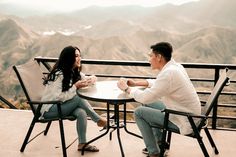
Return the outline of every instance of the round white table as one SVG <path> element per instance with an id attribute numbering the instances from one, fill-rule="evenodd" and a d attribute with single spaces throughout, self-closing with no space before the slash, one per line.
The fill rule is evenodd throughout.
<path id="1" fill-rule="evenodd" d="M 126 93 L 120 90 L 117 86 L 117 81 L 97 81 L 96 84 L 77 90 L 77 93 L 80 97 L 88 100 L 107 103 L 107 123 L 106 132 L 93 139 L 86 143 L 85 147 L 84 148 L 89 144 L 100 138 L 105 135 L 110 131 L 108 130 L 112 128 L 115 129 L 110 132 L 110 140 L 112 139 L 112 135 L 111 133 L 115 130 L 117 131 L 117 135 L 121 152 L 122 157 L 124 157 L 125 156 L 122 145 L 120 137 L 120 128 L 124 128 L 126 132 L 137 137 L 142 138 L 142 137 L 136 134 L 129 131 L 126 126 L 126 103 L 129 102 L 134 102 L 136 101 L 132 98 Z M 119 108 L 119 106 L 123 106 L 123 111 L 124 119 L 123 123 L 120 122 L 120 118 L 119 113 L 121 112 Z M 114 105 L 114 116 L 110 117 L 110 105 Z M 114 122 L 115 123 L 111 124 L 110 123 L 114 118 Z M 82 155 L 84 154 L 84 150 L 82 148 Z M 130 87 L 133 88 L 137 88 L 135 87 Z"/>

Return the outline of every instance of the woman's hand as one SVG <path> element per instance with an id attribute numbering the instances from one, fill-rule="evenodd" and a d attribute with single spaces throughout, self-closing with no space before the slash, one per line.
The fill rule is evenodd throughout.
<path id="1" fill-rule="evenodd" d="M 85 81 L 86 80 L 88 84 L 88 85 L 92 85 L 96 83 L 97 79 L 98 78 L 94 75 L 93 75 L 86 77 Z"/>
<path id="2" fill-rule="evenodd" d="M 89 85 L 87 80 L 80 80 L 78 81 L 74 84 L 78 90 L 80 88 L 87 87 Z"/>

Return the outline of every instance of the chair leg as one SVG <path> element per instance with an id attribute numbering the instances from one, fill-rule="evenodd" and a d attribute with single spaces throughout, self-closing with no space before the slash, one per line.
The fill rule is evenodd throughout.
<path id="1" fill-rule="evenodd" d="M 195 137 L 196 137 L 199 144 L 205 157 L 209 157 L 209 155 L 205 146 L 202 140 L 202 137 L 201 137 L 199 132 L 192 118 L 193 117 L 188 117 L 190 123 L 192 127 Z"/>
<path id="2" fill-rule="evenodd" d="M 20 152 L 24 152 L 25 148 L 28 143 L 28 141 L 30 137 L 31 134 L 36 122 L 36 118 L 34 117 L 27 132 L 26 136 L 20 150 Z"/>
<path id="3" fill-rule="evenodd" d="M 219 154 L 219 152 L 213 139 L 208 129 L 209 128 L 204 128 L 204 130 L 212 147 L 213 149 L 214 147 L 214 150 L 215 154 Z"/>
<path id="4" fill-rule="evenodd" d="M 194 134 L 198 137 L 196 137 L 200 146 L 205 157 L 209 157 L 209 155 L 205 146 L 202 140 L 202 137 L 198 134 L 199 135 Z"/>
<path id="5" fill-rule="evenodd" d="M 165 150 L 166 148 L 165 149 L 166 138 L 168 125 L 169 113 L 165 113 L 164 124 L 163 125 L 163 129 L 161 143 L 160 153 L 160 157 L 164 157 Z"/>
<path id="6" fill-rule="evenodd" d="M 51 121 L 49 122 L 48 123 L 44 132 L 45 137 L 46 136 L 50 127 L 52 122 Z"/>
<path id="7" fill-rule="evenodd" d="M 162 135 L 161 145 L 160 152 L 160 157 L 164 157 L 165 150 L 166 148 L 165 149 L 166 137 L 167 131 L 168 130 L 164 129 Z"/>
<path id="8" fill-rule="evenodd" d="M 165 148 L 169 150 L 170 149 L 171 139 L 172 132 L 170 131 L 168 131 L 167 139 L 167 143 L 170 144 Z"/>
<path id="9" fill-rule="evenodd" d="M 63 154 L 63 157 L 67 157 L 66 147 L 65 140 L 64 130 L 63 123 L 62 119 L 59 119 L 59 124 L 61 137 L 61 141 Z"/>

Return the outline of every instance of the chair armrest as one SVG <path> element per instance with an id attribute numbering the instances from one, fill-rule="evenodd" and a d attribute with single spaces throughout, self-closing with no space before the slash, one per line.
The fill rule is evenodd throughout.
<path id="1" fill-rule="evenodd" d="M 58 110 L 59 118 L 60 119 L 64 118 L 62 117 L 61 104 L 64 102 L 60 101 L 28 101 L 27 103 L 34 105 L 35 104 L 39 106 L 37 107 L 35 113 L 36 117 L 40 117 L 41 114 L 40 111 L 43 105 L 56 104 Z"/>
<path id="2" fill-rule="evenodd" d="M 28 103 L 35 104 L 43 104 L 41 105 L 46 104 L 44 105 L 49 104 L 62 104 L 62 101 L 28 101 Z"/>
<path id="3" fill-rule="evenodd" d="M 163 112 L 171 114 L 174 114 L 182 116 L 190 117 L 199 118 L 205 118 L 207 117 L 203 115 L 199 115 L 187 112 L 180 111 L 168 109 L 165 109 L 161 111 Z"/>

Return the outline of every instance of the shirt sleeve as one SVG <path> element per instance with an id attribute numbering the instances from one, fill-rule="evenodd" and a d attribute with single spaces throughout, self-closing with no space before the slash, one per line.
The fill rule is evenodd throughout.
<path id="1" fill-rule="evenodd" d="M 170 80 L 171 82 L 170 74 L 168 73 L 162 73 L 164 74 L 159 74 L 159 75 L 156 79 L 151 81 L 149 80 L 151 87 L 144 90 L 136 89 L 131 89 L 130 94 L 130 96 L 134 98 L 137 101 L 144 104 L 147 104 L 155 102 L 159 100 L 164 96 L 167 95 L 168 92 L 170 88 Z"/>
<path id="2" fill-rule="evenodd" d="M 149 88 L 152 87 L 155 81 L 155 79 L 147 79 L 146 81 L 148 82 L 148 86 Z"/>
<path id="3" fill-rule="evenodd" d="M 61 75 L 59 75 L 57 79 L 53 82 L 50 82 L 46 87 L 43 95 L 42 100 L 47 101 L 52 101 L 50 100 L 56 101 L 54 100 L 59 100 L 64 102 L 64 101 L 72 99 L 76 94 L 76 87 L 74 85 L 67 91 L 62 92 L 62 82 L 63 76 Z"/>
<path id="4" fill-rule="evenodd" d="M 86 79 L 86 77 L 87 77 L 84 73 L 80 72 L 81 78 L 81 80 Z"/>
<path id="5" fill-rule="evenodd" d="M 62 92 L 62 77 L 61 77 L 56 80 L 58 81 L 55 81 L 55 85 L 58 91 L 59 91 L 58 96 L 56 99 L 60 100 L 64 102 L 64 101 L 72 99 L 76 94 L 76 89 L 75 85 L 74 85 L 66 91 Z"/>

